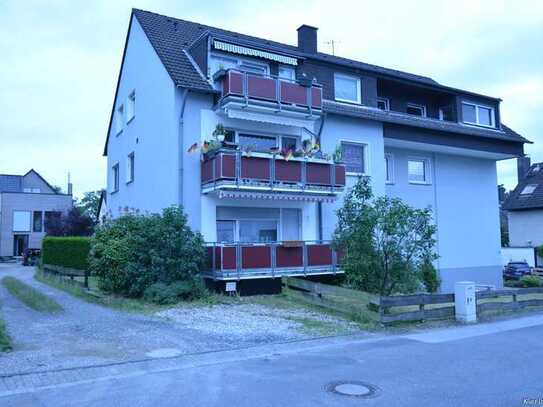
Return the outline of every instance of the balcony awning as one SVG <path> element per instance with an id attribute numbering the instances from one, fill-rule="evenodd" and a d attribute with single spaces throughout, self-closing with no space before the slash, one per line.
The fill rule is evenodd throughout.
<path id="1" fill-rule="evenodd" d="M 252 48 L 236 45 L 217 40 L 213 40 L 213 45 L 215 49 L 233 53 L 237 54 L 250 56 L 262 58 L 282 63 L 297 66 L 297 58 L 292 57 L 274 53 L 263 51 Z"/>
<path id="2" fill-rule="evenodd" d="M 261 201 L 264 200 L 279 200 L 294 201 L 317 202 L 334 203 L 337 197 L 333 196 L 305 195 L 299 194 L 277 193 L 246 192 L 248 191 L 226 191 L 220 190 L 217 195 L 219 199 L 252 199 Z"/>

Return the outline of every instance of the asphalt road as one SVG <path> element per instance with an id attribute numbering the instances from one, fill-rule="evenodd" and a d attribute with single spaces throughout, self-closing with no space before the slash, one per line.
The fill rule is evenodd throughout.
<path id="1" fill-rule="evenodd" d="M 543 405 L 543 315 L 533 315 L 521 318 L 473 326 L 451 328 L 401 336 L 375 337 L 371 339 L 351 337 L 270 346 L 235 352 L 231 351 L 205 354 L 168 360 L 168 369 L 160 370 L 160 360 L 137 371 L 123 371 L 123 366 L 116 366 L 117 374 L 71 384 L 60 384 L 30 391 L 0 394 L 0 406 L 237 406 L 418 406 L 512 406 Z M 377 386 L 379 391 L 375 397 L 367 399 L 343 396 L 327 391 L 327 383 L 346 380 L 362 381 Z"/>

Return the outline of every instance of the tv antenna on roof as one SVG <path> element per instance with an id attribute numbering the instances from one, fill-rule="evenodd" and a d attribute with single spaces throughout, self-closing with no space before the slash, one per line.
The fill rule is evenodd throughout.
<path id="1" fill-rule="evenodd" d="M 326 41 L 325 44 L 331 46 L 332 55 L 336 56 L 335 55 L 335 45 L 341 42 L 339 41 L 338 41 L 331 39 L 333 40 Z"/>

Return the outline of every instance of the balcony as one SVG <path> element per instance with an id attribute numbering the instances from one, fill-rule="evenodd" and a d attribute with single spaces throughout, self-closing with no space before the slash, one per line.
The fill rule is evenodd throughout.
<path id="1" fill-rule="evenodd" d="M 303 276 L 325 274 L 339 274 L 344 273 L 340 266 L 341 254 L 333 249 L 330 242 L 320 241 L 291 241 L 287 242 L 259 243 L 214 243 L 208 244 L 208 266 L 203 276 L 217 280 L 247 279 L 288 276 Z"/>
<path id="2" fill-rule="evenodd" d="M 205 157 L 201 164 L 201 171 L 202 193 L 217 193 L 222 198 L 284 199 L 329 202 L 335 200 L 336 196 L 345 189 L 345 166 L 322 159 L 306 158 L 292 158 L 288 160 L 277 154 L 259 153 L 248 154 L 238 150 L 221 149 L 211 156 Z"/>
<path id="3" fill-rule="evenodd" d="M 280 124 L 305 126 L 319 118 L 322 111 L 322 87 L 309 81 L 294 81 L 255 74 L 230 69 L 218 71 L 213 77 L 221 92 L 221 96 L 218 104 L 221 110 L 232 118 L 244 118 Z"/>

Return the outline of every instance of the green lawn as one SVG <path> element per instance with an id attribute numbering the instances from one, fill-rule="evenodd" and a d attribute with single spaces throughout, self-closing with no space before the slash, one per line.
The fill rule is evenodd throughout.
<path id="1" fill-rule="evenodd" d="M 6 326 L 4 322 L 0 317 L 0 352 L 6 352 L 12 350 L 12 347 L 11 340 L 7 331 L 7 330 Z"/>
<path id="2" fill-rule="evenodd" d="M 70 283 L 69 279 L 61 278 L 46 274 L 37 269 L 35 275 L 35 279 L 48 285 L 66 292 L 85 301 L 96 304 L 128 312 L 145 313 L 152 313 L 175 306 L 178 306 L 182 304 L 168 305 L 159 305 L 147 302 L 142 299 L 128 298 L 107 293 L 100 291 L 98 287 L 98 280 L 94 277 L 89 277 L 89 285 L 90 291 L 81 286 Z M 215 302 L 214 296 L 208 299 L 186 303 L 188 306 L 196 306 Z"/>
<path id="3" fill-rule="evenodd" d="M 61 305 L 51 298 L 43 294 L 34 288 L 18 279 L 14 277 L 3 277 L 2 283 L 10 293 L 30 308 L 40 312 L 53 313 L 64 311 Z"/>

